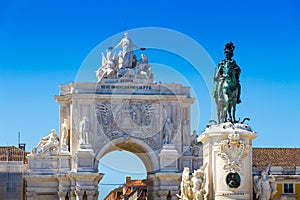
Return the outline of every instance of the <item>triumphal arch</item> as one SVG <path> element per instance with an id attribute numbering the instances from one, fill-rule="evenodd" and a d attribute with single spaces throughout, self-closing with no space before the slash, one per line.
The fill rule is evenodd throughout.
<path id="1" fill-rule="evenodd" d="M 26 199 L 98 199 L 98 185 L 104 175 L 98 167 L 99 160 L 108 153 L 115 150 L 125 150 L 136 154 L 143 162 L 147 170 L 148 199 L 177 199 L 181 177 L 181 173 L 184 167 L 197 170 L 202 164 L 201 149 L 196 139 L 196 134 L 191 136 L 190 123 L 191 104 L 196 100 L 190 96 L 190 87 L 174 84 L 155 83 L 152 68 L 146 55 L 134 55 L 135 46 L 126 34 L 117 46 L 110 48 L 102 58 L 102 66 L 96 71 L 97 82 L 75 82 L 60 86 L 60 94 L 54 97 L 60 107 L 60 131 L 54 130 L 37 145 L 28 157 L 28 169 L 25 176 L 26 186 Z"/>

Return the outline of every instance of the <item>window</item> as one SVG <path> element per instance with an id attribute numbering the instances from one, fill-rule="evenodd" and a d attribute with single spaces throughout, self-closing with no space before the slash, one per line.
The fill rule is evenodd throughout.
<path id="1" fill-rule="evenodd" d="M 292 183 L 284 183 L 284 193 L 294 193 L 294 184 Z"/>

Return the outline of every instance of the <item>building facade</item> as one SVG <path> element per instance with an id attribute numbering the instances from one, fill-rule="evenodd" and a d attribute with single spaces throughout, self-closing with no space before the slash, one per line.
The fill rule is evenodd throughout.
<path id="1" fill-rule="evenodd" d="M 0 199 L 11 200 L 22 200 L 24 197 L 24 186 L 23 177 L 25 170 L 26 172 L 27 163 L 26 152 L 19 148 L 12 146 L 1 146 L 0 149 Z"/>
<path id="2" fill-rule="evenodd" d="M 259 175 L 264 168 L 271 162 L 270 173 L 276 178 L 277 189 L 277 193 L 272 197 L 275 199 L 300 200 L 300 148 L 253 148 L 253 175 Z"/>

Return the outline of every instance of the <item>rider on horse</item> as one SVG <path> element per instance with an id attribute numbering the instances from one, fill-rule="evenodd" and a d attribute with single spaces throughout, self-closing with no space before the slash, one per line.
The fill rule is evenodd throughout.
<path id="1" fill-rule="evenodd" d="M 239 78 L 241 70 L 233 58 L 233 52 L 235 47 L 232 42 L 226 44 L 224 49 L 225 59 L 221 61 L 218 65 L 218 69 L 214 79 L 216 82 L 216 84 L 213 97 L 214 97 L 218 108 L 218 113 L 219 123 L 228 121 L 226 117 L 228 112 L 230 117 L 235 115 L 235 105 L 241 103 L 240 97 L 240 93 L 241 87 L 239 82 Z M 231 109 L 233 109 L 233 113 L 231 113 Z M 232 121 L 232 119 L 229 120 Z"/>

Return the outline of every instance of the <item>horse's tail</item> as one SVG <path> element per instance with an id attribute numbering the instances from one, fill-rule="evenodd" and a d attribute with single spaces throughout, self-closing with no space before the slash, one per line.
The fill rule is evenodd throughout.
<path id="1" fill-rule="evenodd" d="M 244 124 L 245 121 L 250 121 L 250 118 L 244 118 L 241 123 L 242 124 Z"/>

